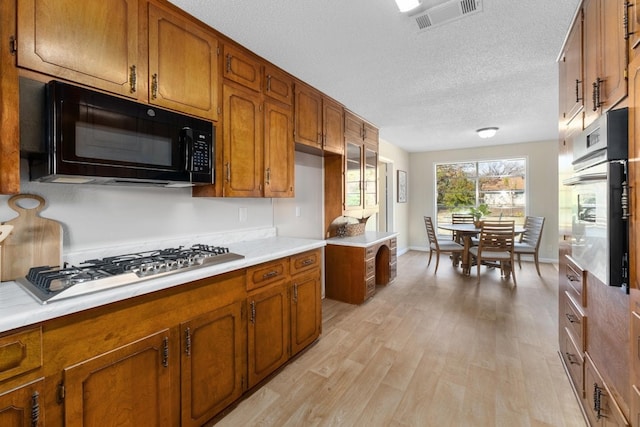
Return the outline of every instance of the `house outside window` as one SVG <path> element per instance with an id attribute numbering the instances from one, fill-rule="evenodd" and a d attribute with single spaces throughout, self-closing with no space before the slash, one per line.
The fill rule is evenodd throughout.
<path id="1" fill-rule="evenodd" d="M 456 213 L 469 213 L 469 208 L 483 204 L 489 205 L 490 214 L 485 219 L 498 220 L 514 220 L 516 225 L 523 225 L 526 212 L 526 159 L 522 158 L 491 160 L 435 164 L 436 186 L 437 223 L 451 223 L 451 214 Z"/>

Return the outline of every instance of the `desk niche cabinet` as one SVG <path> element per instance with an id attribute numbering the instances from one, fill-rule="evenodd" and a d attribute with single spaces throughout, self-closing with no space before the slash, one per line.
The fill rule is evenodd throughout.
<path id="1" fill-rule="evenodd" d="M 378 147 L 379 146 L 378 129 L 350 111 L 345 111 L 345 190 L 344 211 L 352 210 L 365 212 L 359 217 L 368 217 L 372 213 L 376 211 L 378 206 L 377 193 Z"/>
<path id="2" fill-rule="evenodd" d="M 276 260 L 46 321 L 40 325 L 7 332 L 0 337 L 0 425 L 14 427 L 27 425 L 45 426 L 56 426 L 97 425 L 102 426 L 201 426 L 214 418 L 256 384 L 287 362 L 291 356 L 314 342 L 319 337 L 321 325 L 320 272 L 321 249 L 313 249 Z"/>
<path id="3" fill-rule="evenodd" d="M 18 66 L 160 106 L 212 120 L 218 120 L 218 41 L 211 31 L 200 25 L 176 8 L 141 0 L 129 0 L 115 3 L 91 0 L 80 3 L 69 0 L 27 0 L 18 2 Z"/>
<path id="4" fill-rule="evenodd" d="M 369 243 L 358 243 L 359 235 L 351 238 L 333 238 L 334 242 L 340 240 L 344 242 L 335 244 L 329 238 L 325 251 L 325 296 L 329 298 L 353 304 L 361 304 L 373 296 L 376 291 L 376 285 L 387 285 L 395 279 L 397 272 L 397 242 L 395 237 L 371 238 Z M 352 246 L 348 241 L 354 242 Z"/>

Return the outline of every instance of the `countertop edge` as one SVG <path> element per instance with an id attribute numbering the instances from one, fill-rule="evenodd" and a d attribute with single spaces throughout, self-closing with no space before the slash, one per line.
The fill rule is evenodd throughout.
<path id="1" fill-rule="evenodd" d="M 282 237 L 273 237 L 257 240 L 240 242 L 229 245 L 229 251 L 245 255 L 243 259 L 205 267 L 133 283 L 110 289 L 45 304 L 41 304 L 16 282 L 12 281 L 0 283 L 0 333 L 40 323 L 45 321 L 116 302 L 185 284 L 198 280 L 250 267 L 259 264 L 326 246 L 326 242 L 322 240 Z"/>
<path id="2" fill-rule="evenodd" d="M 368 247 L 398 236 L 399 232 L 366 232 L 362 235 L 346 237 L 334 237 L 326 240 L 327 245 L 349 246 L 354 247 Z"/>

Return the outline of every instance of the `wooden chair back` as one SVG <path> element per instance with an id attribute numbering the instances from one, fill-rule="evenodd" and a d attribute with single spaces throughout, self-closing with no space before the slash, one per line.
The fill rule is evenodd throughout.
<path id="1" fill-rule="evenodd" d="M 514 240 L 514 232 L 515 228 L 514 221 L 484 221 L 481 230 L 478 245 L 482 254 L 482 258 L 487 259 L 491 257 L 491 252 L 513 252 Z"/>

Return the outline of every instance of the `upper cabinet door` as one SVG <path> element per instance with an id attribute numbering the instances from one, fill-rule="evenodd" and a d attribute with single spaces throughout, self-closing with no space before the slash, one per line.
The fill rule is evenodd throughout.
<path id="1" fill-rule="evenodd" d="M 295 89 L 295 142 L 308 146 L 320 149 L 322 148 L 322 97 L 321 93 L 310 87 L 302 84 L 296 84 Z"/>
<path id="2" fill-rule="evenodd" d="M 582 69 L 582 18 L 581 14 L 576 20 L 567 37 L 567 40 L 559 64 L 560 92 L 560 122 L 562 127 L 566 126 L 578 112 L 582 110 L 584 97 L 584 85 Z"/>
<path id="3" fill-rule="evenodd" d="M 115 0 L 111 1 L 91 0 L 80 1 L 70 0 L 19 0 L 18 5 L 18 65 L 30 69 L 54 76 L 134 98 L 138 97 L 137 79 L 138 63 L 138 0 Z"/>
<path id="4" fill-rule="evenodd" d="M 249 52 L 236 46 L 228 43 L 224 45 L 224 76 L 225 78 L 240 84 L 246 87 L 259 92 L 261 89 L 261 62 Z"/>
<path id="5" fill-rule="evenodd" d="M 325 151 L 337 154 L 344 154 L 344 111 L 342 105 L 325 97 L 323 100 L 323 148 Z"/>
<path id="6" fill-rule="evenodd" d="M 165 10 L 149 4 L 149 102 L 161 106 L 212 120 L 218 120 L 218 41 L 207 31 Z"/>
<path id="7" fill-rule="evenodd" d="M 277 103 L 266 101 L 264 105 L 265 114 L 264 125 L 264 148 L 265 174 L 264 197 L 294 197 L 294 169 L 295 159 L 293 137 L 293 121 L 291 108 Z"/>
<path id="8" fill-rule="evenodd" d="M 293 79 L 284 72 L 274 66 L 265 63 L 264 74 L 263 93 L 267 96 L 288 105 L 292 105 L 294 96 L 293 89 Z"/>

